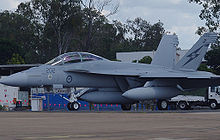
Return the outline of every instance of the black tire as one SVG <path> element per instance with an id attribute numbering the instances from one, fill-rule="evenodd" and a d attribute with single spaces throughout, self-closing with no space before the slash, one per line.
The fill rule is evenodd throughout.
<path id="1" fill-rule="evenodd" d="M 168 110 L 168 101 L 166 100 L 158 100 L 157 105 L 159 110 Z"/>
<path id="2" fill-rule="evenodd" d="M 178 105 L 179 109 L 183 110 L 187 110 L 188 108 L 188 106 L 186 102 L 184 101 L 182 101 L 178 103 Z"/>
<path id="3" fill-rule="evenodd" d="M 70 106 L 72 106 L 70 102 L 67 104 L 67 107 L 70 112 L 71 110 L 72 112 L 72 107 Z"/>
<path id="4" fill-rule="evenodd" d="M 79 110 L 80 106 L 81 105 L 77 102 L 73 102 L 72 104 L 71 102 L 71 107 L 73 111 L 75 111 Z"/>
<path id="5" fill-rule="evenodd" d="M 127 111 L 131 110 L 131 104 L 123 104 L 122 103 L 121 108 L 123 111 Z"/>
<path id="6" fill-rule="evenodd" d="M 209 103 L 209 106 L 212 110 L 213 108 L 213 110 L 218 108 L 218 104 L 217 103 L 215 100 L 211 100 Z"/>

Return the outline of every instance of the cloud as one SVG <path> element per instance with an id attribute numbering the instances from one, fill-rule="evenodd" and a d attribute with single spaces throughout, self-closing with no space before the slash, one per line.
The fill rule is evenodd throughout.
<path id="1" fill-rule="evenodd" d="M 198 39 L 199 37 L 199 35 L 195 35 L 195 31 L 197 30 L 197 25 L 183 26 L 178 26 L 174 25 L 169 29 L 166 30 L 169 31 L 173 33 L 176 33 L 178 35 L 179 41 L 179 47 L 183 49 L 188 49 L 192 47 Z"/>
<path id="2" fill-rule="evenodd" d="M 166 0 L 173 4 L 180 4 L 181 2 L 181 0 Z"/>
<path id="3" fill-rule="evenodd" d="M 15 10 L 17 7 L 21 2 L 27 1 L 29 0 L 0 0 L 0 9 L 3 10 Z"/>
<path id="4" fill-rule="evenodd" d="M 200 6 L 190 3 L 184 0 L 150 0 L 120 0 L 120 3 L 119 12 L 110 18 L 112 19 L 116 19 L 120 21 L 124 22 L 128 19 L 133 19 L 137 17 L 140 17 L 146 20 L 152 24 L 153 24 L 159 21 L 160 20 L 163 24 L 164 22 L 164 27 L 166 31 L 176 32 L 178 34 L 180 43 L 179 47 L 186 49 L 190 48 L 198 38 L 199 36 L 195 34 L 196 31 L 198 26 L 202 26 L 205 24 L 199 18 L 198 14 L 199 15 L 201 8 Z"/>
<path id="5" fill-rule="evenodd" d="M 15 9 L 18 4 L 18 1 L 14 0 L 1 0 L 1 5 L 0 9 L 3 10 L 8 10 Z"/>

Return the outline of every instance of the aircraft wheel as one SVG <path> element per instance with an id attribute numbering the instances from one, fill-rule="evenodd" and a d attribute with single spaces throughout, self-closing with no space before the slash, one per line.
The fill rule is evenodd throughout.
<path id="1" fill-rule="evenodd" d="M 188 109 L 187 103 L 185 102 L 179 102 L 178 106 L 181 110 L 185 110 Z"/>
<path id="2" fill-rule="evenodd" d="M 122 103 L 121 108 L 123 111 L 127 111 L 131 110 L 131 104 L 123 104 Z"/>
<path id="3" fill-rule="evenodd" d="M 80 108 L 80 104 L 77 102 L 73 102 L 71 105 L 72 110 L 76 111 Z"/>
<path id="4" fill-rule="evenodd" d="M 72 103 L 69 102 L 67 105 L 68 110 L 71 111 L 72 111 Z"/>
<path id="5" fill-rule="evenodd" d="M 168 108 L 168 101 L 166 100 L 159 100 L 157 103 L 158 109 L 161 110 L 167 110 Z"/>
<path id="6" fill-rule="evenodd" d="M 217 102 L 213 100 L 209 102 L 211 103 L 209 104 L 211 109 L 217 109 Z"/>

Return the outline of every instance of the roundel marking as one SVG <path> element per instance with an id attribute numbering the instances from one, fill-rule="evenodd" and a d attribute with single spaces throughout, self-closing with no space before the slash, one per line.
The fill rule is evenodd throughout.
<path id="1" fill-rule="evenodd" d="M 70 76 L 67 76 L 66 81 L 67 83 L 71 83 L 72 81 L 72 76 L 68 75 Z"/>
<path id="2" fill-rule="evenodd" d="M 48 76 L 49 81 L 50 79 L 51 81 L 53 77 L 50 73 Z"/>

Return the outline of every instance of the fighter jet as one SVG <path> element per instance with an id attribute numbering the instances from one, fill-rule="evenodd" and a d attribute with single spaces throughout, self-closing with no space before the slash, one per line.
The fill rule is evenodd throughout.
<path id="1" fill-rule="evenodd" d="M 131 104 L 147 100 L 158 99 L 160 104 L 162 104 L 163 109 L 167 109 L 167 104 L 164 104 L 163 100 L 171 98 L 181 93 L 182 91 L 211 86 L 215 86 L 220 84 L 220 77 L 211 73 L 197 70 L 210 44 L 215 42 L 217 38 L 216 33 L 205 33 L 176 65 L 175 63 L 176 53 L 176 48 L 178 44 L 178 40 L 177 35 L 164 35 L 161 40 L 152 62 L 151 64 L 127 63 L 111 61 L 99 56 L 85 52 L 71 52 L 63 54 L 40 66 L 32 68 L 9 76 L 1 79 L 0 82 L 6 85 L 22 87 L 33 87 L 46 86 L 61 85 L 64 87 L 83 87 L 84 89 L 72 93 L 69 99 L 68 110 L 78 110 L 80 106 L 78 100 L 82 100 L 97 104 L 120 104 L 123 110 L 131 110 Z"/>

